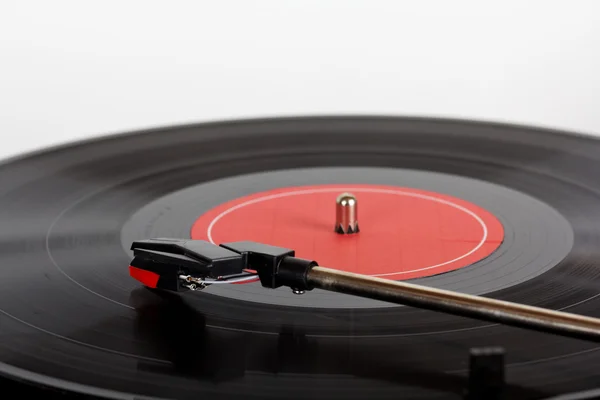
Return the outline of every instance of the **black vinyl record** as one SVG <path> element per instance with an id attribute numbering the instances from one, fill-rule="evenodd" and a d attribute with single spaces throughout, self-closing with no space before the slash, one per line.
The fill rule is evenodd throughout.
<path id="1" fill-rule="evenodd" d="M 469 386 L 469 349 L 491 346 L 505 348 L 505 399 L 538 399 L 600 387 L 600 347 L 593 343 L 318 290 L 298 297 L 285 288 L 271 290 L 256 284 L 225 285 L 182 295 L 147 289 L 128 275 L 131 241 L 154 237 L 194 238 L 194 233 L 224 236 L 249 233 L 294 245 L 293 236 L 303 231 L 304 248 L 329 255 L 309 233 L 327 226 L 327 234 L 336 235 L 327 223 L 309 228 L 300 216 L 315 215 L 322 211 L 316 197 L 292 202 L 282 191 L 330 193 L 347 188 L 382 194 L 402 189 L 409 199 L 390 201 L 379 225 L 379 236 L 351 254 L 334 255 L 351 260 L 387 260 L 409 263 L 444 255 L 452 261 L 434 264 L 428 272 L 406 278 L 417 283 L 600 318 L 600 142 L 590 137 L 527 127 L 466 121 L 365 116 L 287 118 L 209 123 L 136 132 L 71 144 L 9 160 L 0 166 L 0 372 L 8 386 L 25 394 L 32 386 L 64 394 L 114 398 L 243 398 L 334 399 L 463 398 Z M 477 209 L 486 214 L 485 237 L 473 251 L 453 258 L 453 250 L 472 241 L 468 220 L 419 201 L 432 197 L 422 193 L 437 193 L 446 205 L 456 198 L 454 210 Z M 257 202 L 263 192 L 268 199 L 287 197 L 277 208 L 247 208 L 237 217 L 229 211 Z M 369 224 L 378 207 L 371 207 L 360 235 L 369 241 Z M 391 246 L 370 254 L 382 240 L 393 240 Z M 203 214 L 210 225 L 200 227 Z M 402 247 L 402 240 L 411 240 L 411 246 Z"/>

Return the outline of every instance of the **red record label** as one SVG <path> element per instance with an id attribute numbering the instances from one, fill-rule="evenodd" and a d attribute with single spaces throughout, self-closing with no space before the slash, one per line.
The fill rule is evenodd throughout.
<path id="1" fill-rule="evenodd" d="M 397 280 L 403 280 L 429 276 L 451 271 L 468 266 L 489 256 L 499 247 L 503 240 L 504 230 L 499 220 L 489 212 L 467 201 L 443 194 L 416 189 L 377 185 L 318 185 L 277 189 L 245 196 L 215 207 L 196 220 L 191 231 L 192 238 L 206 240 L 218 244 L 235 241 L 248 240 L 296 250 L 296 256 L 315 260 L 322 266 Z M 359 233 L 342 235 L 334 232 L 337 195 L 350 191 L 357 199 Z"/>

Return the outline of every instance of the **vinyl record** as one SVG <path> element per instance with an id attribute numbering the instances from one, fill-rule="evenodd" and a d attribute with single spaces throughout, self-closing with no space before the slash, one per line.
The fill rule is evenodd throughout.
<path id="1" fill-rule="evenodd" d="M 257 283 L 211 286 L 200 292 L 177 294 L 148 289 L 128 275 L 132 241 L 165 236 L 216 242 L 251 240 L 295 249 L 299 257 L 311 258 L 328 267 L 576 313 L 600 318 L 600 142 L 585 136 L 526 127 L 468 121 L 364 116 L 287 118 L 209 123 L 129 133 L 53 148 L 7 161 L 0 166 L 0 372 L 7 381 L 68 393 L 110 398 L 244 398 L 335 399 L 462 398 L 468 387 L 469 349 L 490 346 L 505 348 L 505 398 L 542 398 L 596 388 L 600 379 L 598 346 L 594 343 L 319 290 L 296 295 L 287 288 L 267 289 Z M 359 233 L 344 235 L 334 232 L 336 197 L 349 192 L 357 198 Z"/>

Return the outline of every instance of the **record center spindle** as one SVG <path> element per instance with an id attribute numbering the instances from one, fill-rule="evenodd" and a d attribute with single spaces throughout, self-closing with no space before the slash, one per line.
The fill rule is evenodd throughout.
<path id="1" fill-rule="evenodd" d="M 358 221 L 358 205 L 356 197 L 352 194 L 346 192 L 339 195 L 336 200 L 336 213 L 335 232 L 339 234 L 355 234 L 359 232 Z"/>

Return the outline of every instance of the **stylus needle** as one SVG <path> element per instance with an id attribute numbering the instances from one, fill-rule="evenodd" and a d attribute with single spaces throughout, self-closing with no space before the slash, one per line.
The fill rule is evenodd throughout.
<path id="1" fill-rule="evenodd" d="M 400 281 L 395 281 L 346 272 L 319 266 L 315 266 L 307 271 L 306 280 L 309 285 L 316 288 L 369 298 L 457 315 L 567 336 L 600 342 L 600 319 L 564 312 L 552 310 L 516 303 L 423 286 Z"/>

